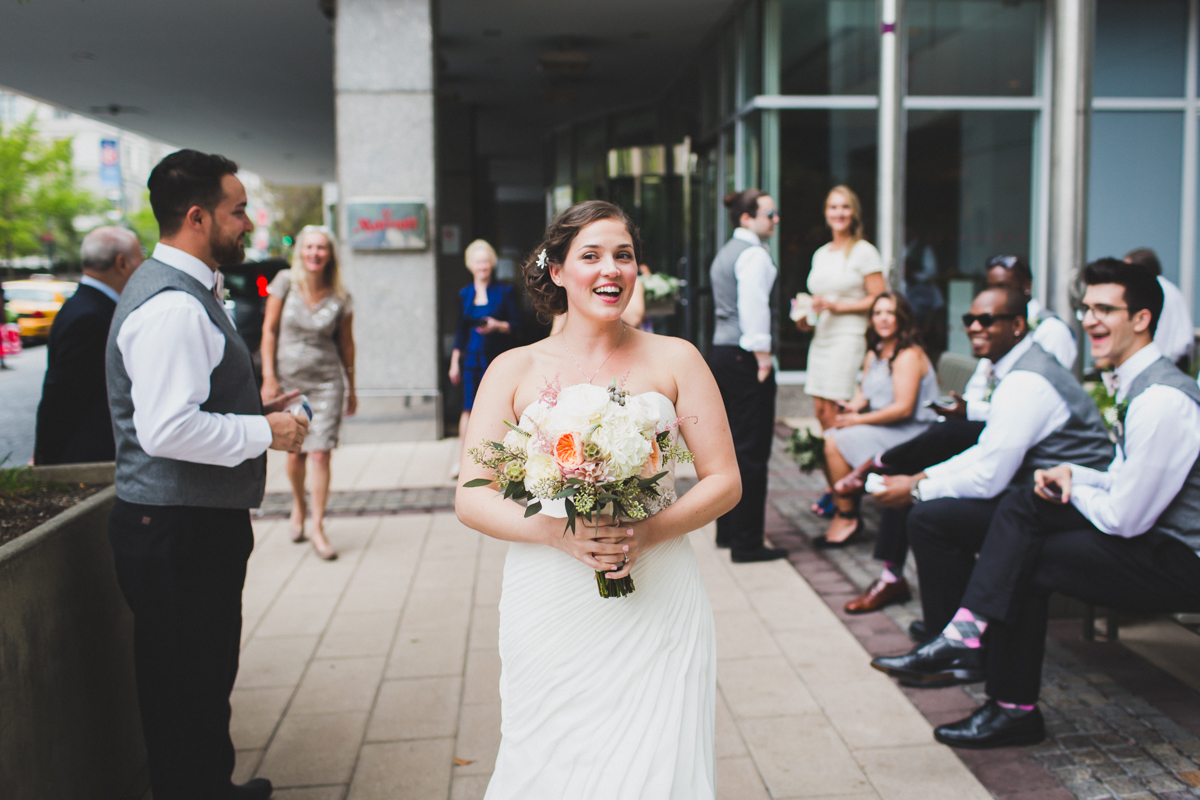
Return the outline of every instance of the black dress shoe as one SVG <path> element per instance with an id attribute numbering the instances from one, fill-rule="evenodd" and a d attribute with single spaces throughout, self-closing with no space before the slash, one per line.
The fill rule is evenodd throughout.
<path id="1" fill-rule="evenodd" d="M 786 558 L 788 554 L 787 549 L 772 549 L 764 547 L 752 550 L 735 551 L 731 552 L 731 560 L 736 563 L 745 563 L 771 561 Z"/>
<path id="2" fill-rule="evenodd" d="M 927 630 L 924 620 L 914 620 L 908 628 L 908 636 L 915 642 L 919 644 L 924 644 L 932 640 L 936 634 L 932 636 Z"/>
<path id="3" fill-rule="evenodd" d="M 264 778 L 255 778 L 242 785 L 234 785 L 229 796 L 230 800 L 265 800 L 272 795 L 273 787 L 270 781 Z"/>
<path id="4" fill-rule="evenodd" d="M 1033 745 L 1045 740 L 1045 728 L 1043 716 L 1038 708 L 1028 710 L 1003 708 L 994 700 L 990 700 L 968 717 L 959 721 L 937 727 L 933 733 L 938 742 L 954 747 L 969 749 L 986 749 L 1003 747 Z"/>
<path id="5" fill-rule="evenodd" d="M 919 646 L 908 654 L 889 657 L 877 657 L 870 662 L 872 667 L 893 677 L 898 678 L 910 685 L 929 688 L 979 682 L 985 679 L 983 649 L 956 646 L 943 636 L 939 636 L 929 642 Z"/>

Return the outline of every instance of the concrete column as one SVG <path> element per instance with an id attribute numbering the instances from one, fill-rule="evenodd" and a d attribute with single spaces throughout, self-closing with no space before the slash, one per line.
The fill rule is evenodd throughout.
<path id="1" fill-rule="evenodd" d="M 1071 322 L 1071 289 L 1077 270 L 1083 265 L 1086 254 L 1087 226 L 1087 206 L 1094 25 L 1094 0 L 1055 0 L 1052 109 L 1051 114 L 1051 158 L 1047 306 Z"/>
<path id="2" fill-rule="evenodd" d="M 436 258 L 435 160 L 433 34 L 430 0 L 338 0 L 336 9 L 335 70 L 338 188 L 338 227 L 346 279 L 354 300 L 357 373 L 362 423 L 379 422 L 376 440 L 437 437 L 441 431 L 440 395 L 438 390 Z M 346 204 L 358 198 L 391 198 L 420 200 L 428 205 L 430 247 L 423 251 L 351 252 L 346 244 Z"/>
<path id="3" fill-rule="evenodd" d="M 903 286 L 902 258 L 904 243 L 904 148 L 905 114 L 903 104 L 905 85 L 905 50 L 902 26 L 903 14 L 903 0 L 881 0 L 880 76 L 878 119 L 877 231 L 876 243 L 889 274 L 892 286 Z"/>

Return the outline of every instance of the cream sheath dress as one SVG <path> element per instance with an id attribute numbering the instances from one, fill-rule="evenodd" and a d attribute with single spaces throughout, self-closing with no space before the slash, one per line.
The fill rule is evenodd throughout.
<path id="1" fill-rule="evenodd" d="M 820 314 L 808 352 L 806 392 L 809 396 L 835 400 L 849 400 L 855 395 L 857 374 L 864 360 L 866 348 L 865 334 L 869 323 L 868 313 L 834 313 L 828 310 Z M 823 246 L 814 253 L 807 284 L 810 295 L 833 301 L 863 299 L 866 295 L 864 280 L 867 275 L 885 272 L 879 251 L 866 240 L 858 240 L 848 253 L 831 250 L 831 243 Z"/>

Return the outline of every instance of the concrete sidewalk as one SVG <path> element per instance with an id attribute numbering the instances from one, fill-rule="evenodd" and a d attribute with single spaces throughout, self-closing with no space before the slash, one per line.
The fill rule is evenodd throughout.
<path id="1" fill-rule="evenodd" d="M 280 800 L 447 798 L 465 800 L 483 797 L 499 741 L 497 612 L 506 545 L 465 528 L 450 512 L 330 518 L 327 531 L 342 555 L 335 563 L 320 562 L 307 546 L 290 542 L 285 520 L 259 521 L 246 586 L 242 665 L 233 699 L 233 733 L 238 752 L 237 779 L 261 775 L 274 781 Z M 732 800 L 799 798 L 966 800 L 991 797 L 950 750 L 933 743 L 929 724 L 890 680 L 868 668 L 868 655 L 811 587 L 786 563 L 733 565 L 706 529 L 691 535 L 716 616 L 718 637 L 718 796 Z M 366 480 L 395 489 L 412 480 L 444 479 L 457 445 L 444 442 L 401 446 L 354 446 L 334 464 L 335 482 L 358 490 Z M 271 479 L 276 491 L 281 470 L 276 465 Z"/>

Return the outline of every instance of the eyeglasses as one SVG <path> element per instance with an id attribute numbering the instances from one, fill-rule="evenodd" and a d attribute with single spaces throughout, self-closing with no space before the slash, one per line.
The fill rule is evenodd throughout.
<path id="1" fill-rule="evenodd" d="M 976 321 L 984 328 L 991 327 L 997 320 L 1004 319 L 1012 319 L 1017 318 L 1020 314 L 1009 313 L 999 314 L 985 313 L 976 315 L 976 314 L 967 313 L 962 315 L 963 324 L 965 328 L 970 328 Z"/>
<path id="2" fill-rule="evenodd" d="M 1076 317 L 1080 322 L 1084 321 L 1089 311 L 1096 320 L 1103 322 L 1111 315 L 1118 311 L 1129 311 L 1129 307 L 1125 306 L 1118 307 L 1105 304 L 1097 304 L 1093 305 L 1082 305 L 1077 308 L 1075 312 Z"/>
<path id="3" fill-rule="evenodd" d="M 1000 255 L 989 259 L 986 266 L 989 269 L 996 267 L 1002 267 L 1008 270 L 1012 270 L 1019 261 L 1019 257 L 1014 255 Z"/>

